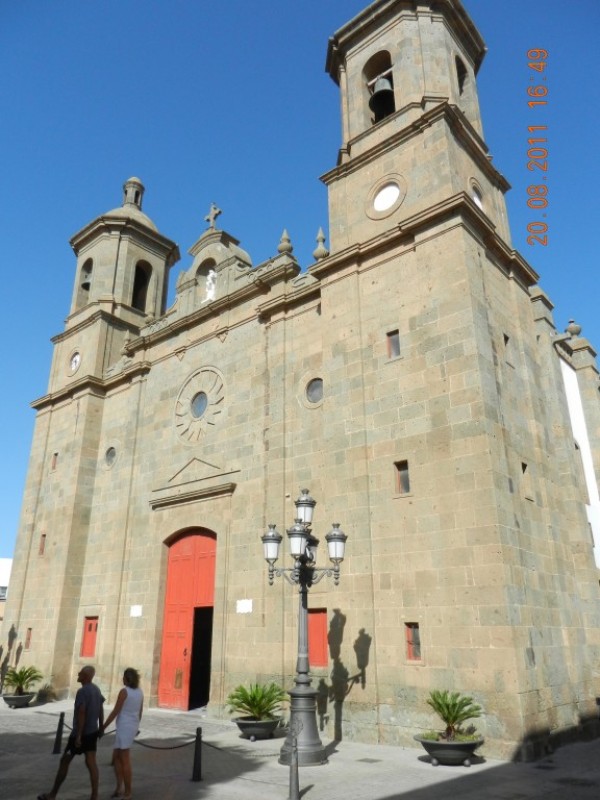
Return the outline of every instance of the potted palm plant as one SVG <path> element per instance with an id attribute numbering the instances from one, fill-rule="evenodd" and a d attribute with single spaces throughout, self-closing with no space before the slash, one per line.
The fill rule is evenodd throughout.
<path id="1" fill-rule="evenodd" d="M 279 714 L 281 710 L 281 705 L 287 698 L 286 692 L 274 682 L 269 684 L 251 684 L 247 687 L 243 685 L 238 686 L 228 695 L 227 704 L 230 713 L 236 712 L 243 715 L 234 719 L 243 736 L 251 740 L 271 738 L 281 719 Z"/>
<path id="2" fill-rule="evenodd" d="M 13 708 L 26 707 L 31 701 L 36 693 L 29 691 L 33 685 L 43 679 L 42 673 L 34 666 L 28 667 L 10 667 L 5 675 L 4 686 L 14 689 L 14 694 L 3 694 L 3 698 L 7 705 Z"/>
<path id="3" fill-rule="evenodd" d="M 437 766 L 438 764 L 470 766 L 474 751 L 484 743 L 484 739 L 478 734 L 473 726 L 463 729 L 463 724 L 467 721 L 481 716 L 482 710 L 480 706 L 475 703 L 472 697 L 455 692 L 432 690 L 426 702 L 431 706 L 443 723 L 445 727 L 443 731 L 428 731 L 414 737 L 424 748 L 430 756 L 432 765 Z"/>

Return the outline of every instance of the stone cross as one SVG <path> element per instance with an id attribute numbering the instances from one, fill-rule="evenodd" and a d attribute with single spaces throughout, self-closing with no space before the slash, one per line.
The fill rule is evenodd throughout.
<path id="1" fill-rule="evenodd" d="M 204 217 L 205 221 L 209 222 L 209 229 L 215 229 L 215 219 L 223 212 L 213 203 L 211 203 L 209 214 Z"/>

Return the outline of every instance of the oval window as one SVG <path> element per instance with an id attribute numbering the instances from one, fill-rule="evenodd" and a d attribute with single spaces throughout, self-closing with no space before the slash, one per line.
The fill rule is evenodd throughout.
<path id="1" fill-rule="evenodd" d="M 310 381 L 307 385 L 306 390 L 306 396 L 307 400 L 311 403 L 319 403 L 323 398 L 323 380 L 320 378 L 315 378 Z"/>
<path id="2" fill-rule="evenodd" d="M 374 198 L 373 205 L 375 211 L 380 212 L 390 209 L 397 201 L 400 195 L 400 187 L 395 183 L 389 183 L 380 189 Z"/>
<path id="3" fill-rule="evenodd" d="M 206 392 L 201 391 L 194 395 L 191 401 L 191 413 L 194 418 L 199 419 L 203 416 L 207 408 L 208 404 L 208 398 Z"/>

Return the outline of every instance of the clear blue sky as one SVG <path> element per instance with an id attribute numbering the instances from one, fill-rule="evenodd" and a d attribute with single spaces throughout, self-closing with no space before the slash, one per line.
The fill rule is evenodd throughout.
<path id="1" fill-rule="evenodd" d="M 317 177 L 335 165 L 340 139 L 338 90 L 323 70 L 328 36 L 368 4 L 363 0 L 217 0 L 0 0 L 0 144 L 2 195 L 0 227 L 4 305 L 0 340 L 4 389 L 0 395 L 2 430 L 0 558 L 12 556 L 34 421 L 29 403 L 46 392 L 52 348 L 49 338 L 62 331 L 70 303 L 76 261 L 67 240 L 94 217 L 121 204 L 122 181 L 137 174 L 146 186 L 144 208 L 161 232 L 178 243 L 183 256 L 172 277 L 192 262 L 186 251 L 205 228 L 204 217 L 212 200 L 224 211 L 218 225 L 237 237 L 256 265 L 275 253 L 283 227 L 288 229 L 301 264 L 309 266 L 319 225 L 327 231 L 326 190 Z M 600 7 L 598 0 L 547 0 L 531 5 L 518 0 L 463 0 L 489 48 L 478 82 L 485 136 L 496 165 L 514 187 L 507 197 L 514 245 L 541 275 L 540 283 L 555 304 L 555 321 L 561 331 L 573 316 L 593 344 L 600 347 L 596 234 L 600 226 L 600 164 L 597 129 L 600 101 L 597 60 Z M 541 217 L 526 206 L 526 188 L 540 177 L 526 170 L 527 125 L 548 124 L 549 246 L 528 246 L 526 226 Z M 544 110 L 528 108 L 526 90 L 532 83 L 525 52 L 532 47 L 549 50 L 546 80 L 549 104 Z"/>

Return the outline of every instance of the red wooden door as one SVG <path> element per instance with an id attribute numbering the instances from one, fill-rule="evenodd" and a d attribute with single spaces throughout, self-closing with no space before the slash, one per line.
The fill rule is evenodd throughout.
<path id="1" fill-rule="evenodd" d="M 189 688 L 194 620 L 194 608 L 214 605 L 215 538 L 206 534 L 194 533 L 177 540 L 169 550 L 162 648 L 158 692 L 159 706 L 188 710 L 189 706 Z"/>

